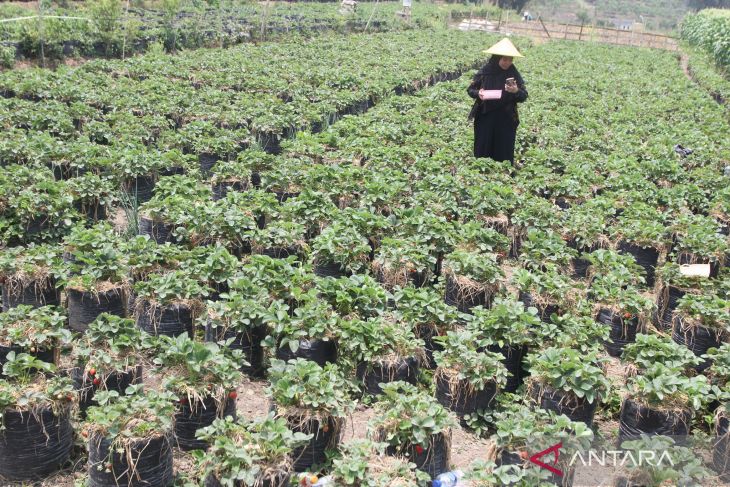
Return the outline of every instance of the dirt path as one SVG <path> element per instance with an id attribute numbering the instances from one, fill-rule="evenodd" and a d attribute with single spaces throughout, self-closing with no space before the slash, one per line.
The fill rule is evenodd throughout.
<path id="1" fill-rule="evenodd" d="M 696 80 L 689 65 L 689 56 L 684 52 L 680 50 L 679 53 L 679 60 L 680 66 L 682 70 L 689 80 L 697 86 L 701 90 L 705 92 L 719 104 L 724 106 L 727 102 L 719 92 L 712 91 L 702 84 Z"/>
<path id="2" fill-rule="evenodd" d="M 680 65 L 682 70 L 689 80 L 695 83 L 695 81 L 690 71 L 689 66 L 689 57 L 683 51 L 679 51 L 680 55 L 679 59 Z"/>

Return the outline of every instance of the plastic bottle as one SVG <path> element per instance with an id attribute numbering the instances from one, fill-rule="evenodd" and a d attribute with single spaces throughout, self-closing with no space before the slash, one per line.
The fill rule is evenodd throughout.
<path id="1" fill-rule="evenodd" d="M 432 482 L 432 487 L 452 487 L 459 486 L 460 479 L 463 478 L 464 474 L 462 470 L 456 470 L 447 472 L 440 475 L 434 480 Z"/>
<path id="2" fill-rule="evenodd" d="M 299 487 L 312 487 L 315 485 L 317 485 L 320 479 L 316 475 L 308 473 L 301 473 L 299 476 L 299 484 L 298 482 Z"/>

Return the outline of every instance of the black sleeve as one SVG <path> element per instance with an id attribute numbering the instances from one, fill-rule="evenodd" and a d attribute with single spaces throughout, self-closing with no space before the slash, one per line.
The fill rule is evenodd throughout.
<path id="1" fill-rule="evenodd" d="M 483 79 L 483 70 L 480 70 L 474 77 L 472 81 L 467 90 L 468 95 L 471 97 L 478 100 L 478 93 L 481 88 Z"/>
<path id="2" fill-rule="evenodd" d="M 528 93 L 523 79 L 519 73 L 516 73 L 516 80 L 518 87 L 518 92 L 511 94 L 514 100 L 519 103 L 526 101 L 528 97 Z"/>

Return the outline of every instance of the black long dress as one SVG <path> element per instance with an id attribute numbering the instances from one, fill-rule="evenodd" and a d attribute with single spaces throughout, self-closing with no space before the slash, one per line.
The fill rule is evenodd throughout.
<path id="1" fill-rule="evenodd" d="M 485 64 L 475 76 L 467 91 L 470 96 L 476 100 L 468 118 L 474 120 L 474 157 L 489 157 L 497 161 L 514 161 L 514 151 L 516 132 L 519 122 L 516 104 L 525 101 L 528 95 L 523 79 L 513 64 L 508 70 L 503 70 L 496 61 Z M 498 100 L 479 100 L 478 93 L 480 89 L 493 90 L 502 90 L 502 97 Z M 513 94 L 504 90 L 506 79 L 512 77 L 517 81 L 518 92 Z"/>

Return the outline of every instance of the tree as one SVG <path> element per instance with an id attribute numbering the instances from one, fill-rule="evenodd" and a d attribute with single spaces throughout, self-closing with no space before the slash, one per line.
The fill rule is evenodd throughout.
<path id="1" fill-rule="evenodd" d="M 582 9 L 575 14 L 577 18 L 582 24 L 586 24 L 590 23 L 591 19 L 590 15 L 588 11 L 584 9 Z"/>
<path id="2" fill-rule="evenodd" d="M 498 7 L 505 9 L 512 9 L 516 11 L 522 11 L 525 6 L 528 2 L 528 0 L 498 0 Z"/>
<path id="3" fill-rule="evenodd" d="M 708 8 L 730 8 L 730 0 L 688 0 L 687 4 L 691 8 L 697 10 Z"/>

